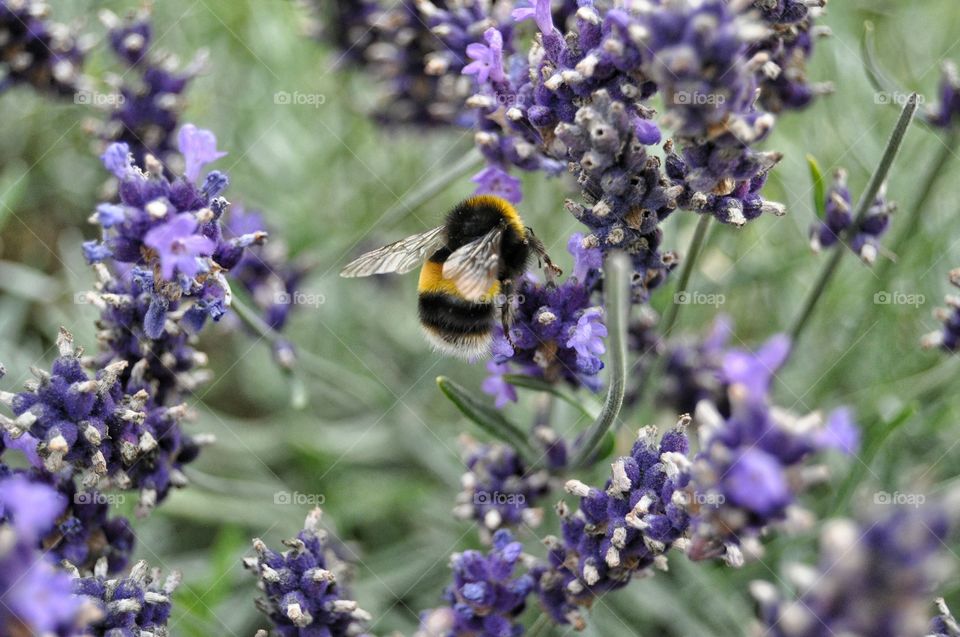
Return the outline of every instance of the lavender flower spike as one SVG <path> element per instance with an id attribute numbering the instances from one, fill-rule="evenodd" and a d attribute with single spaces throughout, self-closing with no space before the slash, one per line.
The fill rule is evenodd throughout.
<path id="1" fill-rule="evenodd" d="M 943 324 L 942 329 L 926 334 L 921 341 L 921 345 L 926 349 L 939 348 L 946 352 L 952 353 L 960 350 L 960 296 L 952 294 L 946 296 L 947 307 L 934 310 L 934 317 Z M 949 274 L 950 283 L 955 287 L 960 288 L 960 268 L 954 268 Z"/>
<path id="2" fill-rule="evenodd" d="M 776 586 L 768 582 L 754 582 L 751 588 L 759 603 L 760 623 L 757 632 L 773 637 L 820 637 L 824 635 L 848 635 L 852 637 L 921 637 L 929 634 L 929 608 L 932 590 L 941 581 L 945 544 L 955 522 L 955 504 L 929 502 L 919 507 L 899 507 L 890 511 L 875 511 L 861 521 L 844 519 L 834 520 L 825 525 L 821 538 L 820 560 L 816 566 L 794 565 L 785 572 L 797 591 L 795 597 L 785 598 Z"/>
<path id="3" fill-rule="evenodd" d="M 493 536 L 493 549 L 486 555 L 474 550 L 452 556 L 453 582 L 444 594 L 451 608 L 427 612 L 422 617 L 419 635 L 442 637 L 517 637 L 523 633 L 523 627 L 515 621 L 525 608 L 527 597 L 534 587 L 534 580 L 528 573 L 514 577 L 515 568 L 526 561 L 522 551 L 523 547 L 508 531 L 500 530 Z"/>
<path id="4" fill-rule="evenodd" d="M 353 637 L 362 632 L 362 625 L 371 619 L 369 614 L 359 608 L 356 602 L 345 598 L 343 579 L 345 573 L 341 563 L 327 544 L 326 532 L 320 528 L 321 510 L 315 508 L 306 518 L 304 529 L 294 538 L 285 542 L 289 549 L 283 553 L 273 552 L 258 538 L 252 542 L 258 556 L 245 559 L 245 567 L 255 572 L 264 595 L 256 601 L 258 609 L 269 618 L 280 635 L 287 637 L 312 637 L 316 635 L 331 637 Z"/>

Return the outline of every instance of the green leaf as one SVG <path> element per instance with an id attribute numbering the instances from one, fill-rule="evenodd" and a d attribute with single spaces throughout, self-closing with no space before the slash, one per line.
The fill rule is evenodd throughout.
<path id="1" fill-rule="evenodd" d="M 441 376 L 436 381 L 440 389 L 444 394 L 464 415 L 481 429 L 490 435 L 514 447 L 526 460 L 531 461 L 535 459 L 534 454 L 526 435 L 518 426 L 508 420 L 497 410 L 483 403 L 467 390 L 456 383 L 445 377 Z"/>
<path id="2" fill-rule="evenodd" d="M 825 219 L 826 197 L 826 185 L 821 168 L 815 157 L 811 154 L 807 154 L 806 159 L 813 184 L 814 210 L 820 219 Z"/>
<path id="3" fill-rule="evenodd" d="M 573 395 L 540 378 L 526 375 L 514 374 L 505 374 L 503 377 L 505 381 L 516 387 L 548 393 L 566 402 L 578 410 L 578 411 L 591 420 L 596 419 L 600 411 L 596 406 L 586 406 Z"/>
<path id="4" fill-rule="evenodd" d="M 855 463 L 838 491 L 833 508 L 834 513 L 845 510 L 856 488 L 862 481 L 872 462 L 889 436 L 912 418 L 918 408 L 916 403 L 911 403 L 906 406 L 891 419 L 867 430 L 870 435 L 866 438 L 863 450 L 856 457 Z"/>

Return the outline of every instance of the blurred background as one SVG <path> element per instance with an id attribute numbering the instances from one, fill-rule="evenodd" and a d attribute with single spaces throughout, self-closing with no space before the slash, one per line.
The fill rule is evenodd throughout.
<path id="1" fill-rule="evenodd" d="M 156 45 L 188 61 L 200 48 L 209 50 L 209 68 L 190 86 L 184 120 L 214 131 L 228 156 L 214 167 L 230 173 L 229 201 L 262 213 L 294 254 L 314 266 L 302 289 L 314 301 L 297 307 L 287 332 L 304 359 L 295 377 L 281 373 L 271 359 L 269 344 L 227 324 L 206 331 L 200 348 L 209 353 L 216 379 L 194 395 L 192 432 L 212 432 L 219 441 L 186 470 L 192 482 L 137 525 L 138 558 L 185 573 L 171 624 L 173 635 L 248 635 L 265 624 L 253 609 L 254 579 L 240 564 L 255 536 L 275 546 L 298 531 L 311 504 L 322 503 L 326 524 L 355 564 L 354 596 L 374 617 L 373 633 L 414 632 L 418 611 L 439 605 L 451 551 L 478 546 L 476 527 L 450 516 L 464 468 L 456 438 L 471 427 L 435 386 L 438 374 L 478 389 L 484 367 L 439 357 L 423 342 L 416 319 L 415 276 L 378 280 L 340 280 L 338 270 L 359 252 L 436 225 L 448 207 L 473 191 L 467 175 L 412 211 L 397 205 L 463 158 L 473 146 L 468 131 L 385 130 L 368 119 L 379 89 L 370 78 L 338 67 L 336 53 L 305 34 L 308 13 L 294 1 L 180 0 L 160 3 L 153 9 Z M 960 265 L 960 238 L 954 230 L 960 207 L 960 162 L 937 135 L 916 125 L 890 177 L 888 195 L 901 205 L 890 236 L 897 236 L 933 162 L 951 159 L 921 212 L 922 220 L 884 283 L 854 258 L 846 258 L 776 393 L 781 404 L 802 412 L 848 404 L 855 408 L 869 446 L 901 414 L 900 426 L 868 458 L 871 470 L 838 463 L 836 481 L 807 502 L 821 516 L 835 511 L 839 485 L 866 478 L 852 497 L 854 507 L 879 489 L 939 491 L 958 474 L 960 424 L 956 361 L 919 348 L 919 337 L 939 326 L 931 314 L 949 290 L 947 271 Z M 690 286 L 695 292 L 724 295 L 720 310 L 735 318 L 735 345 L 753 347 L 790 324 L 824 259 L 810 253 L 807 232 L 815 216 L 806 153 L 816 156 L 825 173 L 847 167 L 853 193 L 863 189 L 899 110 L 879 99 L 865 75 L 859 44 L 865 20 L 874 22 L 879 61 L 900 85 L 934 100 L 941 58 L 960 60 L 960 8 L 954 0 L 848 0 L 831 3 L 825 21 L 835 36 L 820 43 L 809 74 L 814 81 L 834 81 L 837 91 L 808 110 L 783 117 L 765 147 L 786 153 L 767 186 L 767 197 L 787 204 L 787 217 L 766 216 L 739 231 L 715 224 Z M 86 122 L 99 116 L 92 106 L 43 98 L 19 88 L 0 95 L 0 356 L 9 372 L 0 383 L 7 392 L 21 389 L 32 365 L 46 366 L 55 354 L 53 340 L 60 324 L 93 349 L 95 308 L 74 303 L 74 294 L 92 284 L 78 245 L 95 234 L 85 221 L 99 200 L 105 176 Z M 767 557 L 736 572 L 671 559 L 671 573 L 633 584 L 596 605 L 586 635 L 736 635 L 752 612 L 746 582 L 773 577 L 783 562 L 811 554 L 816 533 L 772 542 Z M 521 212 L 567 269 L 566 239 L 579 228 L 562 206 L 576 192 L 570 182 L 527 175 Z M 53 0 L 57 20 L 84 20 L 88 31 L 104 32 L 93 16 L 103 7 L 122 14 L 138 7 L 134 1 Z M 685 252 L 696 220 L 690 213 L 676 213 L 665 223 L 665 248 Z M 680 314 L 680 331 L 694 335 L 705 332 L 718 308 L 691 305 Z M 86 71 L 96 79 L 117 68 L 102 44 L 94 49 Z M 574 412 L 558 411 L 553 425 L 564 435 L 586 428 Z M 536 396 L 527 391 L 510 413 L 516 422 L 530 421 Z M 311 104 L 277 104 L 278 91 L 318 96 Z M 660 311 L 673 299 L 669 283 L 651 301 Z M 883 303 L 882 293 L 912 295 L 917 303 Z M 624 428 L 620 448 L 627 449 L 636 427 L 652 423 L 636 421 Z M 540 550 L 537 537 L 527 529 L 520 533 L 532 553 Z M 596 483 L 608 472 L 604 465 L 579 479 Z M 655 422 L 667 428 L 677 415 L 662 413 Z M 960 586 L 943 591 L 956 605 Z M 539 536 L 554 529 L 549 514 Z"/>

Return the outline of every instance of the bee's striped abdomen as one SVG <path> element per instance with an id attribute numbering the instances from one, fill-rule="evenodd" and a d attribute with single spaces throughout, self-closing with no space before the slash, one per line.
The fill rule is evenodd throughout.
<path id="1" fill-rule="evenodd" d="M 442 261 L 429 260 L 423 265 L 418 286 L 419 298 L 418 304 L 420 321 L 426 335 L 433 345 L 444 352 L 464 357 L 475 357 L 485 354 L 489 349 L 495 317 L 495 308 L 492 300 L 499 290 L 499 283 L 495 284 L 489 294 L 490 301 L 473 302 L 465 299 L 457 290 L 453 281 L 442 277 Z"/>

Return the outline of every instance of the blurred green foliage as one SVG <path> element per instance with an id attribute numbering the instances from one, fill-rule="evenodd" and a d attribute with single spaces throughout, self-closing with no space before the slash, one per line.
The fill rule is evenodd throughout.
<path id="1" fill-rule="evenodd" d="M 448 553 L 477 543 L 475 529 L 449 515 L 463 469 L 455 439 L 468 425 L 434 384 L 439 374 L 475 389 L 484 369 L 436 356 L 421 340 L 415 316 L 413 276 L 380 282 L 340 280 L 336 275 L 345 260 L 366 248 L 430 227 L 447 207 L 472 190 L 463 178 L 421 208 L 386 224 L 379 221 L 385 209 L 470 151 L 469 132 L 384 131 L 363 116 L 377 98 L 371 79 L 336 68 L 336 55 L 301 34 L 305 16 L 295 3 L 276 0 L 187 0 L 157 3 L 154 13 L 159 46 L 188 60 L 201 47 L 210 50 L 209 72 L 194 82 L 184 120 L 212 129 L 230 155 L 216 166 L 231 173 L 230 201 L 263 210 L 281 238 L 316 264 L 304 291 L 324 296 L 324 304 L 299 309 L 288 332 L 299 349 L 310 353 L 310 372 L 297 377 L 310 400 L 302 410 L 292 406 L 293 382 L 273 366 L 266 343 L 239 332 L 213 328 L 203 339 L 217 377 L 190 401 L 197 418 L 191 429 L 215 433 L 219 442 L 188 470 L 193 486 L 175 493 L 154 515 L 137 523 L 138 557 L 185 572 L 171 629 L 177 635 L 248 634 L 264 623 L 253 610 L 254 580 L 240 567 L 252 536 L 273 544 L 296 533 L 309 506 L 274 503 L 277 492 L 322 498 L 329 528 L 356 562 L 355 597 L 376 617 L 375 632 L 413 631 L 418 611 L 436 605 L 446 580 Z M 837 479 L 808 502 L 820 514 L 832 513 L 845 498 L 854 509 L 876 489 L 921 488 L 932 493 L 954 479 L 960 458 L 956 361 L 918 348 L 919 336 L 937 327 L 930 314 L 948 290 L 946 272 L 960 263 L 957 226 L 960 159 L 954 158 L 923 211 L 921 224 L 884 283 L 853 258 L 846 258 L 777 390 L 780 403 L 801 411 L 852 404 L 866 433 L 869 467 L 837 464 Z M 878 103 L 861 67 L 858 43 L 864 19 L 875 22 L 880 61 L 903 86 L 933 98 L 943 57 L 960 58 L 960 9 L 955 0 L 851 0 L 831 3 L 827 20 L 835 37 L 819 43 L 810 77 L 836 83 L 836 93 L 803 112 L 784 116 L 766 146 L 786 153 L 768 187 L 768 197 L 788 204 L 788 217 L 764 217 L 741 230 L 714 226 L 690 287 L 726 296 L 721 310 L 736 318 L 736 341 L 750 347 L 789 325 L 824 258 L 810 255 L 806 234 L 815 214 L 807 154 L 815 156 L 826 175 L 845 165 L 855 194 L 866 182 L 897 114 L 895 108 Z M 93 348 L 95 310 L 72 301 L 92 278 L 78 251 L 104 178 L 84 122 L 99 115 L 86 106 L 53 103 L 16 89 L 0 96 L 0 354 L 8 370 L 3 389 L 21 388 L 31 365 L 49 362 L 56 328 L 62 324 Z M 745 584 L 754 577 L 772 579 L 783 560 L 808 558 L 814 546 L 811 535 L 773 540 L 768 557 L 737 572 L 671 559 L 671 574 L 638 582 L 598 603 L 586 635 L 739 635 L 752 611 Z M 528 175 L 523 213 L 555 254 L 578 225 L 562 208 L 572 184 Z M 915 126 L 889 180 L 889 194 L 907 215 L 942 141 L 931 132 Z M 135 2 L 52 1 L 60 18 L 76 17 L 102 33 L 92 16 L 99 7 L 127 12 Z M 677 213 L 666 224 L 666 248 L 684 252 L 696 222 L 690 213 Z M 679 318 L 682 332 L 703 332 L 716 308 L 688 306 Z M 324 103 L 315 107 L 274 104 L 276 91 L 324 95 Z M 588 419 L 561 404 L 554 423 L 563 434 L 584 429 Z M 873 295 L 883 290 L 924 296 L 920 305 L 875 305 Z M 510 419 L 529 422 L 536 393 L 523 390 Z M 101 45 L 94 53 L 88 70 L 96 77 L 116 68 Z M 655 294 L 652 304 L 662 311 L 672 296 L 669 285 Z M 583 480 L 601 480 L 606 469 L 600 466 Z M 524 531 L 523 538 L 535 552 L 538 539 Z M 660 425 L 672 425 L 674 414 L 659 414 Z M 894 237 L 905 220 L 894 217 Z"/>

